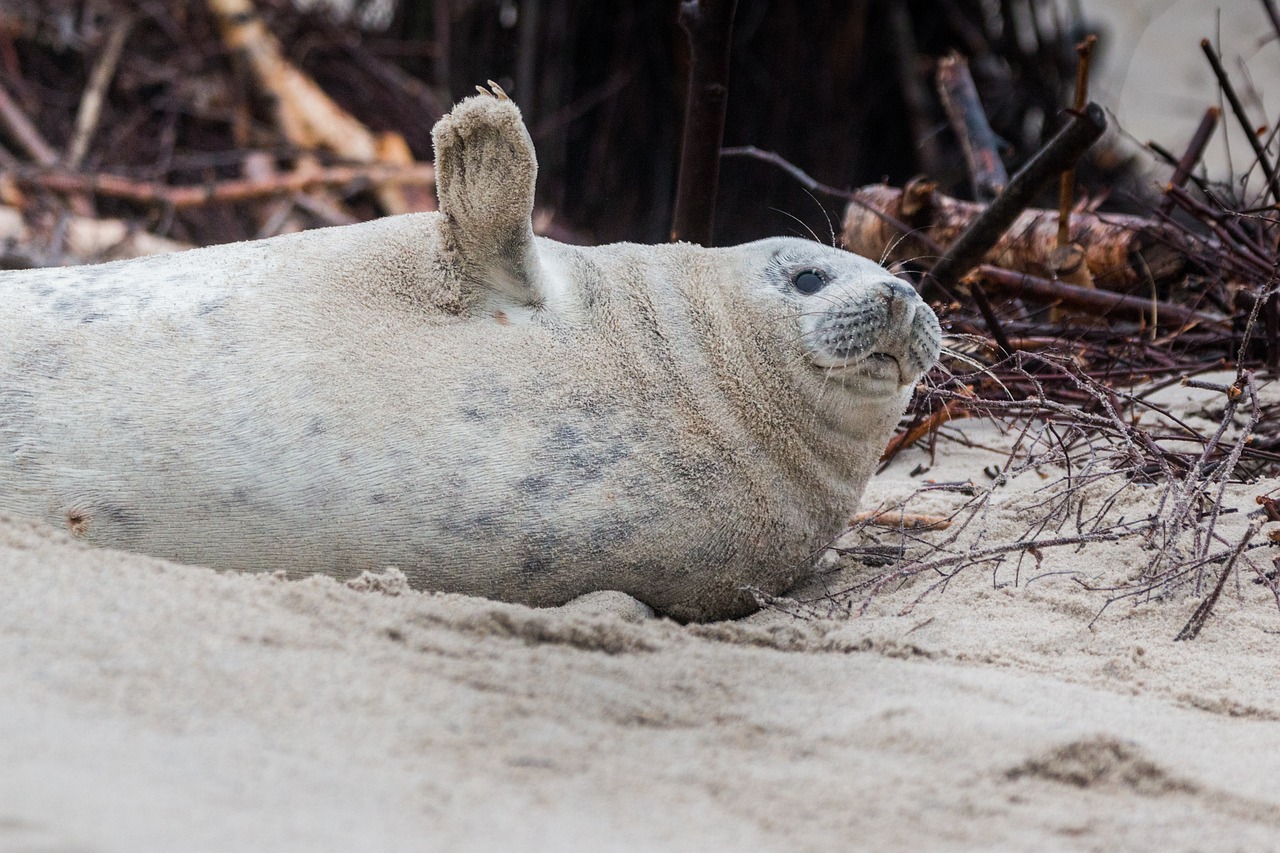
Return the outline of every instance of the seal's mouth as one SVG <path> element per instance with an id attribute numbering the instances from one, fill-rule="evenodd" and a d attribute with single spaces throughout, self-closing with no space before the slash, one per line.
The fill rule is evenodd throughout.
<path id="1" fill-rule="evenodd" d="M 864 377 L 881 382 L 891 382 L 897 385 L 905 385 L 912 379 L 906 373 L 898 357 L 887 352 L 877 351 L 856 359 L 814 358 L 813 362 L 815 366 L 821 369 L 830 377 L 846 375 Z"/>
<path id="2" fill-rule="evenodd" d="M 900 384 L 907 382 L 899 359 L 894 355 L 884 352 L 871 352 L 858 366 L 863 373 L 874 379 L 889 380 L 897 380 Z"/>

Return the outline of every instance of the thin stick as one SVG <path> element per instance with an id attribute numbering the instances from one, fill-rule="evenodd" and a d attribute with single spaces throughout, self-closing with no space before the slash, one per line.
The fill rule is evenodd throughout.
<path id="1" fill-rule="evenodd" d="M 1091 102 L 1027 162 L 1011 180 L 1003 193 L 957 239 L 933 268 L 932 274 L 942 286 L 948 287 L 979 263 L 1008 227 L 1050 181 L 1078 159 L 1080 155 L 1100 137 L 1106 126 L 1105 114 L 1097 104 Z"/>
<path id="2" fill-rule="evenodd" d="M 889 461 L 904 449 L 924 437 L 934 432 L 944 424 L 955 419 L 967 417 L 969 413 L 963 406 L 957 405 L 953 408 L 953 402 L 949 401 L 940 409 L 932 413 L 906 432 L 895 435 L 889 442 L 880 459 L 881 462 Z"/>
<path id="3" fill-rule="evenodd" d="M 1221 116 L 1221 109 L 1216 106 L 1211 106 L 1206 111 L 1181 158 L 1179 159 L 1167 186 L 1171 187 L 1183 188 L 1191 176 L 1192 172 L 1201 159 Z M 1175 203 L 1166 190 L 1166 196 L 1161 201 L 1157 209 L 1162 213 L 1167 214 Z"/>
<path id="4" fill-rule="evenodd" d="M 1176 169 L 1181 159 L 1154 140 L 1148 140 L 1146 147 L 1158 158 L 1163 161 L 1168 165 Z M 1209 189 L 1207 182 L 1202 178 L 1194 174 L 1190 174 L 1187 179 L 1203 192 L 1208 195 Z"/>
<path id="5" fill-rule="evenodd" d="M 671 237 L 673 241 L 687 241 L 707 246 L 711 245 L 721 148 L 727 100 L 731 33 L 737 0 L 682 0 L 678 20 L 687 33 L 690 49 L 690 71 L 680 165 Z"/>
<path id="6" fill-rule="evenodd" d="M 1083 111 L 1088 101 L 1088 88 L 1089 72 L 1092 55 L 1098 36 L 1091 34 L 1075 46 L 1079 57 L 1073 111 L 1077 113 Z M 1060 179 L 1059 198 L 1059 221 L 1057 241 L 1058 247 L 1069 245 L 1070 215 L 1074 202 L 1075 170 L 1073 166 L 1063 172 Z"/>
<path id="7" fill-rule="evenodd" d="M 101 55 L 93 70 L 88 84 L 82 96 L 76 117 L 74 134 L 67 150 L 65 165 L 72 170 L 78 168 L 88 150 L 89 144 L 99 122 L 105 94 L 115 73 L 123 48 L 134 21 L 127 16 L 120 19 L 109 32 Z"/>
<path id="8" fill-rule="evenodd" d="M 1174 641 L 1186 641 L 1195 639 L 1213 611 L 1228 578 L 1238 559 L 1259 529 L 1256 524 L 1250 526 L 1235 548 L 1223 569 L 1212 591 L 1196 609 L 1188 621 L 1175 637 Z"/>
<path id="9" fill-rule="evenodd" d="M 1242 104 L 1220 60 L 1208 39 L 1201 39 L 1201 47 L 1211 66 L 1222 90 L 1250 144 L 1266 177 L 1272 198 L 1280 203 L 1280 180 L 1259 138 L 1255 128 L 1250 122 Z"/>
<path id="10" fill-rule="evenodd" d="M 916 513 L 908 513 L 903 510 L 859 511 L 850 520 L 850 525 L 868 524 L 874 526 L 892 529 L 921 530 L 944 530 L 951 526 L 952 522 L 949 517 Z"/>
<path id="11" fill-rule="evenodd" d="M 1015 352 L 1014 345 L 1003 328 L 986 294 L 981 282 L 972 280 L 969 284 L 969 291 L 993 338 L 1002 356 L 1007 358 Z"/>

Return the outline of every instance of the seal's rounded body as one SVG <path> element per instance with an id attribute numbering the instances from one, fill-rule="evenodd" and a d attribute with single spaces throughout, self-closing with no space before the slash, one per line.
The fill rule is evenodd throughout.
<path id="1" fill-rule="evenodd" d="M 531 237 L 532 153 L 515 107 L 503 99 L 473 97 L 436 128 L 442 211 L 99 266 L 11 273 L 0 278 L 0 509 L 46 518 L 88 541 L 221 568 L 349 574 L 396 564 L 415 586 L 546 605 L 600 589 L 622 590 L 679 619 L 722 618 L 754 608 L 748 587 L 774 593 L 789 587 L 843 528 L 919 373 L 937 356 L 937 322 L 918 298 L 870 261 L 812 243 L 780 238 L 722 250 L 685 245 L 578 248 Z M 805 273 L 829 278 L 814 294 Z"/>

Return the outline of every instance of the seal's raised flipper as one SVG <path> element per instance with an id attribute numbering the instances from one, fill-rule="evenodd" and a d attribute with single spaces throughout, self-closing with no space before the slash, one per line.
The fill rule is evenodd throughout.
<path id="1" fill-rule="evenodd" d="M 490 82 L 491 92 L 479 87 L 482 94 L 462 101 L 432 129 L 436 155 L 436 180 L 441 212 L 446 218 L 450 251 L 455 254 L 463 275 L 503 302 L 530 307 L 542 306 L 544 295 L 531 221 L 537 168 L 534 148 L 518 108 L 496 84 Z"/>

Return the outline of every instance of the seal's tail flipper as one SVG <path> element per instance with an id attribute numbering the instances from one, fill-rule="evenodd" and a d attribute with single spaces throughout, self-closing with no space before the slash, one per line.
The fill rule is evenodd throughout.
<path id="1" fill-rule="evenodd" d="M 436 154 L 436 180 L 441 212 L 446 216 L 453 241 L 450 249 L 459 253 L 462 266 L 477 282 L 518 305 L 539 306 L 543 301 L 543 290 L 533 238 L 532 214 L 537 166 L 533 145 L 517 107 L 499 87 L 490 81 L 492 93 L 478 86 L 482 94 L 464 100 L 438 122 L 432 131 Z"/>

